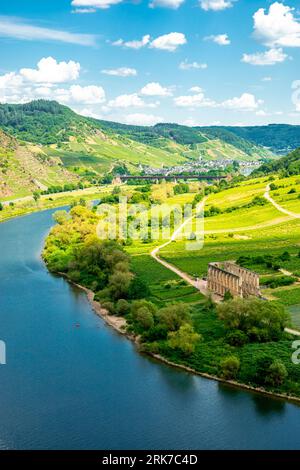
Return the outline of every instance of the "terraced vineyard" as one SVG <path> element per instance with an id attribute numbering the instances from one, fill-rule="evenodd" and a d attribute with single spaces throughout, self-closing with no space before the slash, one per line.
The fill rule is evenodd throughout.
<path id="1" fill-rule="evenodd" d="M 208 212 L 211 207 L 220 209 L 220 213 L 212 217 L 205 217 L 205 240 L 203 248 L 197 251 L 186 251 L 186 241 L 177 241 L 162 249 L 160 255 L 167 261 L 181 270 L 196 278 L 206 276 L 208 262 L 244 259 L 245 266 L 261 274 L 262 294 L 273 301 L 279 301 L 287 306 L 293 306 L 293 321 L 296 326 L 300 324 L 300 296 L 300 219 L 283 214 L 268 201 L 262 202 L 266 187 L 270 182 L 280 187 L 270 194 L 284 207 L 292 208 L 296 214 L 300 214 L 300 184 L 299 177 L 292 177 L 273 180 L 265 177 L 247 181 L 234 188 L 222 191 L 216 194 L 211 194 L 207 199 L 205 208 Z M 291 278 L 291 285 L 272 288 L 263 286 L 272 280 L 277 282 L 284 276 Z M 259 196 L 258 205 L 252 202 Z M 290 193 L 290 188 L 294 188 L 296 192 Z"/>

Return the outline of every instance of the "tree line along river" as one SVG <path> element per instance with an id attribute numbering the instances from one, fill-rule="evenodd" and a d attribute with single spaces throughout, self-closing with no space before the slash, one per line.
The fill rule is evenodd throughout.
<path id="1" fill-rule="evenodd" d="M 238 449 L 300 449 L 300 406 L 231 388 L 209 380 L 167 367 L 139 354 L 132 343 L 109 328 L 93 312 L 84 293 L 71 286 L 63 279 L 48 273 L 40 257 L 43 241 L 53 222 L 51 210 L 8 221 L 0 225 L 0 340 L 6 341 L 7 365 L 0 365 L 1 400 L 0 413 L 0 449 Z"/>

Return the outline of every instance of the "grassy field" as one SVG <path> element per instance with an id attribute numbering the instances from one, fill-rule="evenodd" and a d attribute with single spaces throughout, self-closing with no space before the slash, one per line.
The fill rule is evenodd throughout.
<path id="1" fill-rule="evenodd" d="M 291 176 L 293 177 L 278 179 L 273 182 L 279 188 L 274 190 L 270 193 L 273 199 L 284 208 L 295 213 L 300 214 L 300 176 Z"/>

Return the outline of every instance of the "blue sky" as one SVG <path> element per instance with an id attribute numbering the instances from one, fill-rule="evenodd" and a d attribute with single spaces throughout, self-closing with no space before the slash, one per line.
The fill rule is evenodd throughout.
<path id="1" fill-rule="evenodd" d="M 82 114 L 133 124 L 152 124 L 161 121 L 198 125 L 222 124 L 231 125 L 249 125 L 282 122 L 299 124 L 300 110 L 300 74 L 299 69 L 300 47 L 300 4 L 298 0 L 275 1 L 271 0 L 75 0 L 13 0 L 0 5 L 0 102 L 26 102 L 36 98 L 55 99 Z"/>

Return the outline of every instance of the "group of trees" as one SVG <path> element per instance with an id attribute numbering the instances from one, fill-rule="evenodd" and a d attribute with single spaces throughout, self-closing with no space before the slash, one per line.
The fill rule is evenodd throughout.
<path id="1" fill-rule="evenodd" d="M 264 301 L 254 297 L 245 299 L 239 298 L 235 298 L 222 303 L 217 306 L 217 313 L 219 317 L 223 322 L 230 336 L 231 342 L 251 341 L 258 342 L 278 341 L 282 337 L 284 330 L 288 323 L 289 318 L 283 306 L 277 303 Z"/>
<path id="2" fill-rule="evenodd" d="M 266 175 L 272 173 L 276 173 L 283 177 L 300 174 L 300 148 L 293 151 L 286 156 L 282 157 L 283 158 L 273 160 L 268 163 L 264 164 L 257 169 L 252 175 L 257 176 Z M 299 145 L 299 141 L 297 136 L 298 141 L 297 145 Z"/>
<path id="3" fill-rule="evenodd" d="M 269 269 L 273 269 L 275 271 L 279 271 L 282 265 L 283 264 L 291 260 L 291 255 L 288 251 L 284 251 L 284 252 L 278 255 L 264 254 L 252 256 L 247 255 L 243 255 L 238 258 L 237 264 L 245 268 L 251 269 L 255 266 L 259 266 L 260 265 L 265 267 Z"/>

